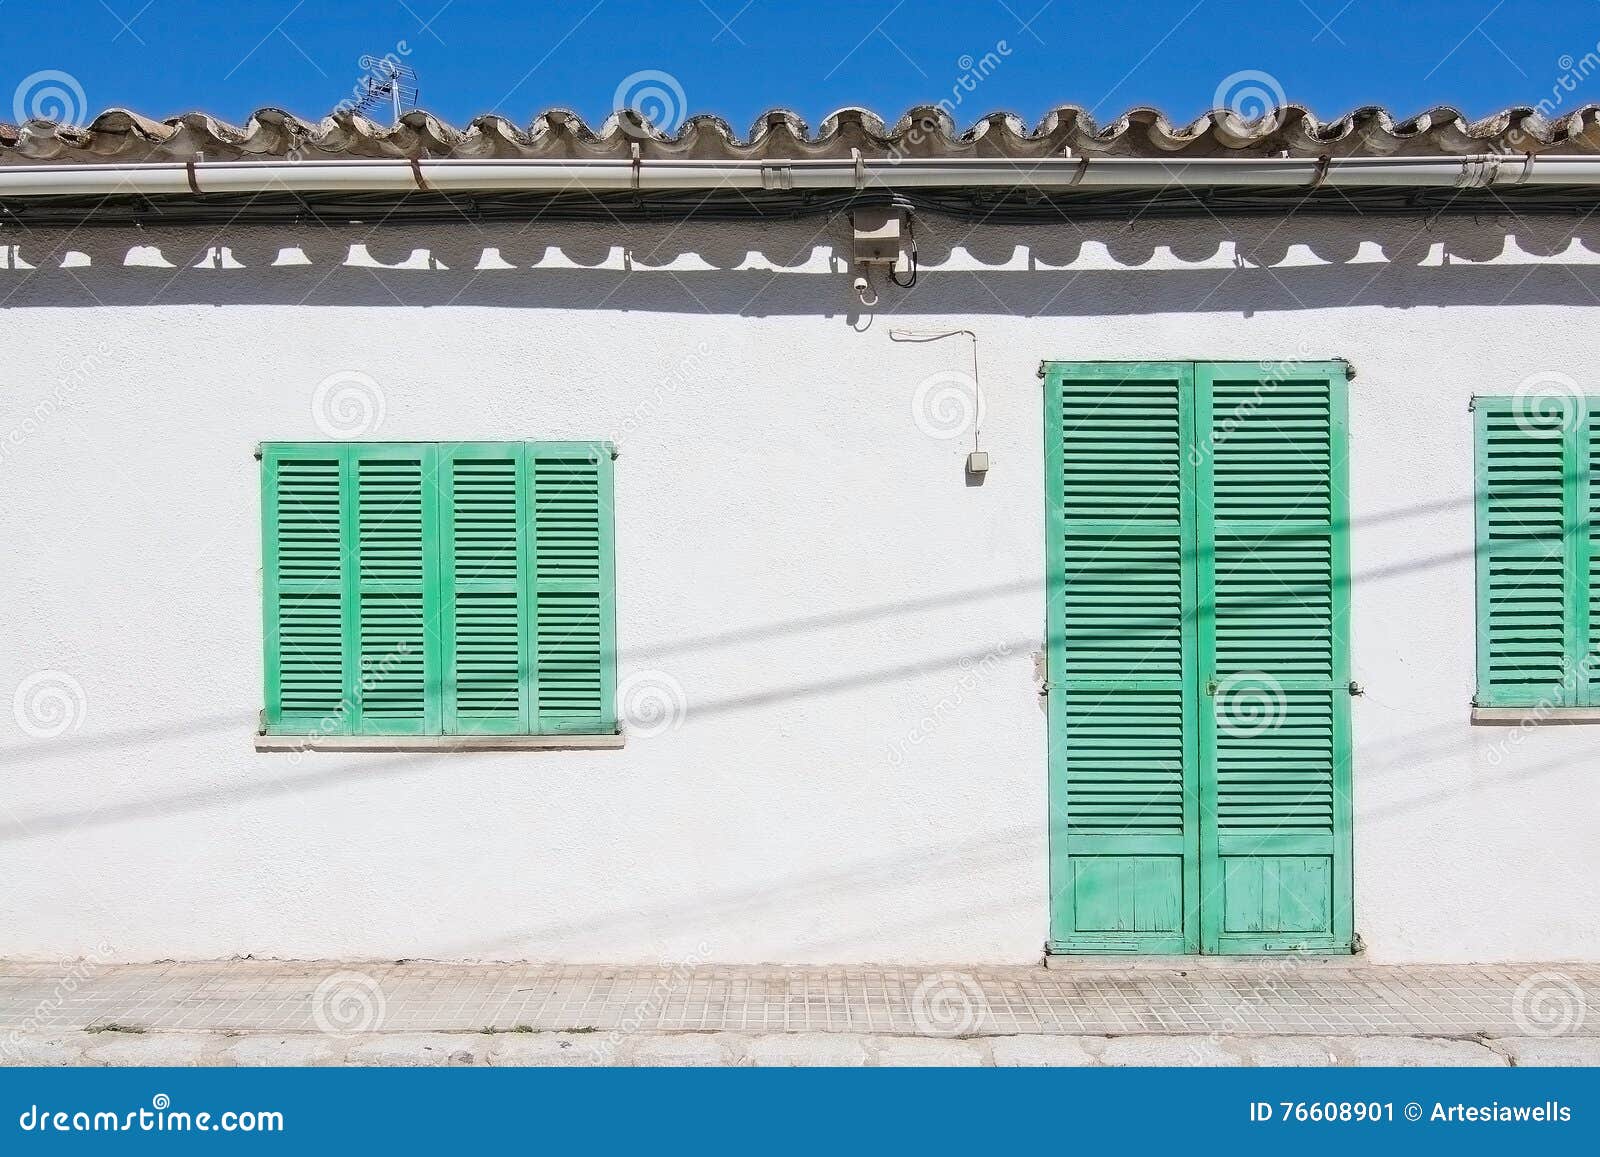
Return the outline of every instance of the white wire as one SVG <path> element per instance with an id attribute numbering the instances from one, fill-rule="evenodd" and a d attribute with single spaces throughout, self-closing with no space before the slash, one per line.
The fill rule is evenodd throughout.
<path id="1" fill-rule="evenodd" d="M 890 340 L 896 341 L 923 342 L 964 335 L 971 339 L 974 389 L 976 394 L 974 401 L 974 450 L 979 448 L 979 430 L 977 420 L 982 395 L 979 374 L 978 345 L 978 335 L 970 329 L 924 330 L 901 328 L 894 328 L 889 331 Z"/>

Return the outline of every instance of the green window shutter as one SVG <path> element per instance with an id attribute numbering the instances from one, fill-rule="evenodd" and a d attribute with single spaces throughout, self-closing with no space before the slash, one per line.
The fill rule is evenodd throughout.
<path id="1" fill-rule="evenodd" d="M 1549 706 L 1579 705 L 1590 691 L 1579 675 L 1581 657 L 1591 649 L 1589 601 L 1593 586 L 1588 539 L 1593 502 L 1587 481 L 1594 452 L 1581 398 L 1553 397 L 1539 399 L 1475 398 L 1478 620 L 1478 706 Z"/>
<path id="2" fill-rule="evenodd" d="M 439 734 L 441 715 L 438 615 L 437 447 L 426 444 L 358 444 L 348 448 L 354 516 L 346 522 L 347 576 L 346 634 L 356 642 L 356 733 L 383 735 Z"/>
<path id="3" fill-rule="evenodd" d="M 348 499 L 345 482 L 346 447 L 326 444 L 276 444 L 262 448 L 263 564 L 265 664 L 265 725 L 268 732 L 346 734 L 354 727 L 347 695 L 348 672 L 354 668 L 344 637 L 345 568 L 342 532 L 343 512 Z"/>
<path id="4" fill-rule="evenodd" d="M 1184 462 L 1191 426 L 1191 369 L 1187 364 L 1054 367 L 1047 380 L 1046 430 L 1049 490 L 1047 639 L 1051 721 L 1050 798 L 1052 857 L 1052 941 L 1062 951 L 1181 952 L 1198 950 L 1198 869 L 1193 850 L 1197 817 L 1193 613 L 1191 493 Z"/>
<path id="5" fill-rule="evenodd" d="M 265 727 L 274 734 L 383 735 L 609 733 L 616 731 L 612 451 L 607 443 L 272 444 L 262 447 L 266 700 Z"/>
<path id="6" fill-rule="evenodd" d="M 1264 368 L 1258 363 L 1201 363 L 1196 367 L 1197 483 L 1198 647 L 1208 707 L 1201 716 L 1203 942 L 1208 953 L 1348 948 L 1352 939 L 1348 620 L 1348 531 L 1345 368 L 1339 363 L 1301 363 Z"/>
<path id="7" fill-rule="evenodd" d="M 528 502 L 527 465 L 523 443 L 454 445 L 444 448 L 440 471 L 443 572 L 444 731 L 453 734 L 514 734 L 531 732 L 530 596 L 529 539 L 524 532 Z"/>
<path id="8" fill-rule="evenodd" d="M 607 443 L 528 442 L 525 464 L 532 500 L 528 521 L 532 576 L 532 657 L 534 665 L 533 712 L 538 732 L 597 733 L 615 731 L 615 644 L 613 590 L 612 448 Z"/>

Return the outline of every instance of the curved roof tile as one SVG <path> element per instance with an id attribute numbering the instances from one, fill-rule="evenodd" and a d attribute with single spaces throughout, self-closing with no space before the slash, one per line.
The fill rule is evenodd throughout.
<path id="1" fill-rule="evenodd" d="M 846 107 L 829 114 L 813 131 L 797 112 L 780 108 L 763 113 L 742 138 L 722 117 L 691 115 L 670 133 L 660 132 L 629 109 L 611 115 L 595 130 L 572 110 L 553 108 L 538 115 L 525 130 L 497 115 L 481 115 L 459 128 L 423 110 L 412 110 L 388 128 L 351 112 L 337 112 L 313 123 L 276 108 L 258 109 L 242 127 L 196 112 L 156 121 L 119 107 L 103 111 L 84 127 L 32 120 L 20 126 L 0 124 L 0 163 L 134 162 L 206 159 L 481 158 L 628 158 L 635 143 L 646 157 L 707 159 L 843 158 L 859 148 L 865 156 L 978 157 L 1027 159 L 1072 154 L 1163 157 L 1460 155 L 1487 152 L 1600 154 L 1600 106 L 1587 104 L 1550 119 L 1531 106 L 1514 107 L 1472 123 L 1451 106 L 1438 106 L 1399 121 L 1379 106 L 1364 106 L 1324 123 L 1307 107 L 1291 103 L 1250 121 L 1229 110 L 1215 110 L 1186 124 L 1174 124 L 1158 109 L 1137 106 L 1102 126 L 1081 106 L 1063 105 L 1050 110 L 1032 127 L 1013 112 L 993 111 L 960 130 L 947 103 L 910 108 L 891 125 L 868 108 Z"/>

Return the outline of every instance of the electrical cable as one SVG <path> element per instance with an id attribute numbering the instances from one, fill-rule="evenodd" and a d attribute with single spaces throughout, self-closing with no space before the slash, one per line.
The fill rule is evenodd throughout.
<path id="1" fill-rule="evenodd" d="M 336 226 L 356 221 L 393 224 L 456 221 L 527 221 L 646 222 L 789 220 L 842 213 L 862 204 L 884 205 L 883 195 L 805 190 L 726 190 L 710 194 L 688 190 L 651 190 L 642 194 L 532 191 L 479 192 L 468 195 L 418 191 L 407 193 L 209 193 L 202 199 L 175 193 L 0 198 L 0 224 L 98 226 L 307 222 Z M 1013 225 L 1061 224 L 1067 222 L 1267 216 L 1297 218 L 1360 215 L 1515 215 L 1588 213 L 1594 206 L 1594 189 L 1523 185 L 1481 190 L 1420 188 L 1281 189 L 1215 188 L 1010 190 L 918 190 L 893 196 L 894 207 L 963 220 Z"/>
<path id="2" fill-rule="evenodd" d="M 916 286 L 918 273 L 918 257 L 914 226 L 914 214 L 907 210 L 905 218 L 910 246 L 910 273 L 908 281 L 902 282 L 891 266 L 888 275 L 892 283 L 901 288 L 909 289 Z"/>

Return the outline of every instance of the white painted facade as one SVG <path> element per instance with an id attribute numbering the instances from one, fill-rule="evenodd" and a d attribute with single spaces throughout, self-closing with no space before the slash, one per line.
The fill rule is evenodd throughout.
<path id="1" fill-rule="evenodd" d="M 845 223 L 637 227 L 492 225 L 0 232 L 0 522 L 1 692 L 29 691 L 0 712 L 0 956 L 137 960 L 228 956 L 750 962 L 1030 962 L 1047 939 L 1046 724 L 1035 665 L 1044 627 L 1042 360 L 1349 358 L 1359 371 L 1351 392 L 1354 707 L 1355 925 L 1375 961 L 1600 960 L 1600 729 L 1474 727 L 1473 461 L 1468 400 L 1551 370 L 1599 394 L 1600 242 L 1589 220 L 1340 219 L 985 227 L 921 219 L 922 281 L 863 312 L 850 298 Z M 450 754 L 256 754 L 251 744 L 262 699 L 258 442 L 326 437 L 317 386 L 334 375 L 366 375 L 381 395 L 380 440 L 615 439 L 620 704 L 631 734 L 623 750 Z M 899 344 L 894 326 L 978 332 L 990 475 L 981 487 L 965 482 L 970 425 L 953 438 L 915 406 L 921 384 L 970 366 L 966 339 Z"/>

